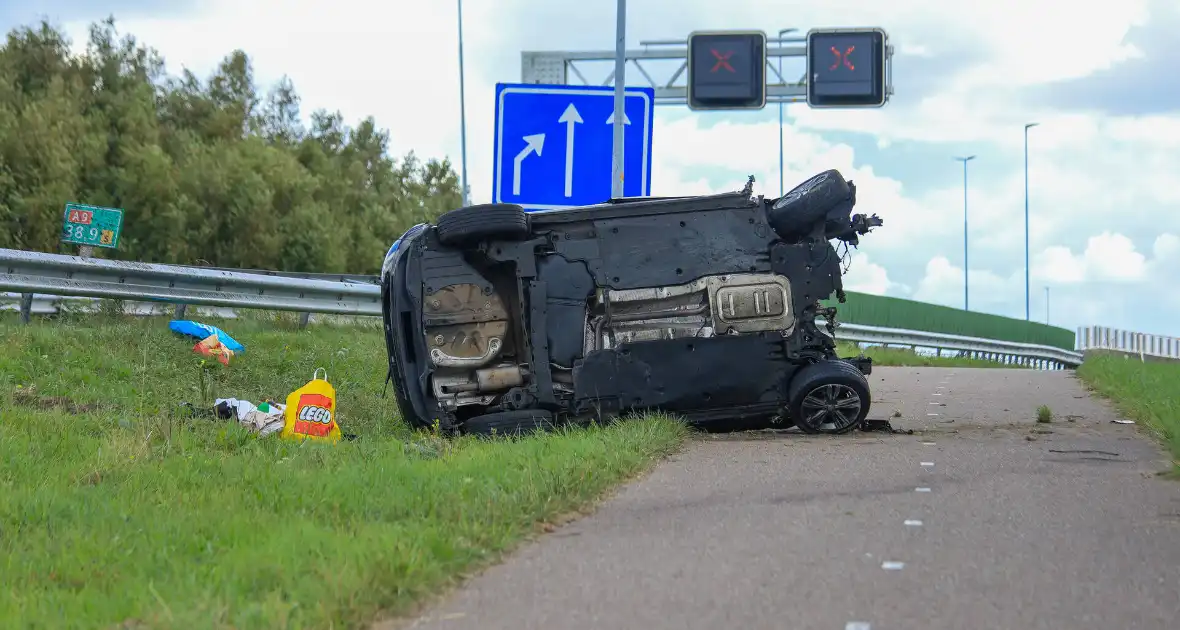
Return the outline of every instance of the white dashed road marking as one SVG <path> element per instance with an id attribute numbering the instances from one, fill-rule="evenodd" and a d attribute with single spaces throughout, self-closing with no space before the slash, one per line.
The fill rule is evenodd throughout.
<path id="1" fill-rule="evenodd" d="M 932 413 L 927 413 L 927 416 L 940 416 L 938 415 L 940 414 L 931 412 Z"/>
<path id="2" fill-rule="evenodd" d="M 913 519 L 909 519 L 904 521 L 904 525 L 914 527 L 919 527 L 923 525 L 923 522 L 920 520 Z"/>
<path id="3" fill-rule="evenodd" d="M 934 466 L 934 462 L 921 462 L 921 466 L 926 467 L 930 467 Z"/>
<path id="4" fill-rule="evenodd" d="M 895 561 L 886 561 L 882 563 L 882 569 L 889 570 L 901 570 L 905 566 L 905 562 Z"/>
<path id="5" fill-rule="evenodd" d="M 867 622 L 855 621 L 853 622 L 848 622 L 845 627 L 845 630 L 871 630 L 871 625 Z"/>
<path id="6" fill-rule="evenodd" d="M 915 492 L 920 492 L 927 493 L 931 492 L 931 488 L 927 487 L 917 487 L 916 489 L 915 487 Z"/>

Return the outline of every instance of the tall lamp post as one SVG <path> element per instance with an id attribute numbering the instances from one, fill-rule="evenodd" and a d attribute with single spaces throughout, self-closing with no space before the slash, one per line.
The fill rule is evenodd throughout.
<path id="1" fill-rule="evenodd" d="M 1024 213 L 1025 227 L 1025 275 L 1026 321 L 1030 320 L 1030 267 L 1029 244 L 1029 182 L 1028 159 L 1028 133 L 1031 128 L 1039 125 L 1039 123 L 1033 122 L 1024 125 L 1024 168 L 1025 190 L 1025 209 Z"/>
<path id="2" fill-rule="evenodd" d="M 783 136 L 784 124 L 784 104 L 780 101 L 778 104 L 779 128 L 779 154 L 780 188 L 780 197 L 785 194 L 784 183 L 784 178 L 785 174 L 784 167 L 784 140 Z M 788 28 L 779 30 L 778 35 L 779 41 L 786 34 L 798 30 L 795 28 Z M 782 56 L 780 55 L 778 59 L 778 72 L 781 79 L 782 76 Z M 782 41 L 778 42 L 781 48 Z"/>
<path id="3" fill-rule="evenodd" d="M 462 202 L 464 206 L 470 205 L 467 172 L 466 126 L 465 117 L 465 92 L 464 69 L 463 37 L 462 30 L 462 0 L 457 0 L 458 26 L 459 87 L 460 94 L 461 140 L 461 180 Z"/>
<path id="4" fill-rule="evenodd" d="M 622 122 L 625 118 L 624 100 L 626 61 L 625 42 L 626 20 L 626 0 L 617 0 L 616 18 L 616 50 L 615 63 L 613 120 L 617 122 L 613 126 L 612 155 L 612 198 L 624 198 L 623 176 L 624 172 L 624 126 Z"/>
<path id="5" fill-rule="evenodd" d="M 1046 308 L 1046 316 L 1045 322 L 1047 326 L 1050 321 L 1050 287 L 1046 285 L 1045 289 L 1046 303 L 1045 310 Z"/>
<path id="6" fill-rule="evenodd" d="M 975 155 L 964 157 L 953 158 L 963 163 L 963 210 L 964 224 L 963 228 L 964 258 L 964 311 L 969 310 L 968 291 L 968 196 L 968 162 L 975 159 Z"/>

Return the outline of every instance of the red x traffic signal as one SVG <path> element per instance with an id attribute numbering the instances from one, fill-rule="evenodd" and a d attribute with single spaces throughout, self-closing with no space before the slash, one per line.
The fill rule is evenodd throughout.
<path id="1" fill-rule="evenodd" d="M 720 69 L 723 69 L 734 74 L 736 71 L 729 63 L 729 58 L 733 56 L 734 52 L 733 50 L 722 52 L 719 51 L 715 48 L 709 50 L 716 59 L 716 62 L 711 69 L 710 72 L 716 72 Z"/>
<path id="2" fill-rule="evenodd" d="M 818 108 L 839 107 L 880 107 L 887 101 L 888 93 L 886 64 L 888 53 L 885 31 L 877 28 L 856 28 L 852 29 L 814 29 L 807 34 L 807 101 L 810 106 Z"/>
<path id="3" fill-rule="evenodd" d="M 766 34 L 760 31 L 712 31 L 690 33 L 688 40 L 688 61 L 687 100 L 689 108 L 697 110 L 762 109 L 766 102 Z"/>

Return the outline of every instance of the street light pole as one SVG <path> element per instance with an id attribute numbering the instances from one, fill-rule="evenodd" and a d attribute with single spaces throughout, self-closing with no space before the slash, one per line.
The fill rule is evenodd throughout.
<path id="1" fill-rule="evenodd" d="M 1029 244 L 1029 182 L 1028 159 L 1028 135 L 1029 129 L 1039 125 L 1039 123 L 1033 122 L 1024 125 L 1024 168 L 1025 190 L 1025 210 L 1024 214 L 1025 224 L 1025 275 L 1026 321 L 1030 320 L 1030 267 Z"/>
<path id="2" fill-rule="evenodd" d="M 780 101 L 778 105 L 779 127 L 779 154 L 780 188 L 780 197 L 785 194 L 784 183 L 785 172 L 784 165 L 784 141 L 783 137 L 784 123 L 784 104 Z M 778 38 L 781 40 L 784 35 L 798 30 L 795 28 L 788 28 L 782 29 L 778 32 Z M 782 56 L 778 57 L 778 71 L 781 78 L 782 75 Z"/>
<path id="3" fill-rule="evenodd" d="M 1046 301 L 1046 317 L 1045 322 L 1047 326 L 1050 321 L 1050 287 L 1046 285 L 1045 289 Z"/>
<path id="4" fill-rule="evenodd" d="M 465 92 L 464 69 L 463 37 L 462 30 L 462 0 L 457 0 L 458 24 L 459 85 L 460 96 L 461 138 L 461 179 L 462 201 L 464 206 L 470 205 L 467 170 L 466 126 L 465 115 Z"/>
<path id="5" fill-rule="evenodd" d="M 620 198 L 624 196 L 623 176 L 624 172 L 624 123 L 625 118 L 624 107 L 626 58 L 625 43 L 626 9 L 626 0 L 617 0 L 616 50 L 615 67 L 613 144 L 612 175 L 612 198 Z"/>
<path id="6" fill-rule="evenodd" d="M 975 155 L 964 157 L 953 158 L 963 163 L 963 219 L 964 223 L 963 230 L 964 258 L 964 311 L 969 310 L 968 271 L 969 260 L 968 255 L 968 162 L 975 159 Z"/>

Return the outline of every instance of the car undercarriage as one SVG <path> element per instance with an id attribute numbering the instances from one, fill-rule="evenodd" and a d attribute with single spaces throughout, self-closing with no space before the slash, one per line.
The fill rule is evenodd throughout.
<path id="1" fill-rule="evenodd" d="M 696 424 L 731 423 L 793 425 L 808 433 L 843 433 L 861 426 L 869 407 L 869 359 L 837 357 L 835 310 L 820 303 L 834 296 L 843 303 L 841 259 L 831 241 L 854 245 L 882 220 L 854 213 L 855 185 L 829 169 L 773 201 L 752 194 L 753 177 L 743 191 L 708 196 L 623 199 L 586 207 L 532 214 L 510 203 L 473 206 L 446 213 L 433 225 L 416 225 L 392 246 L 382 268 L 383 313 L 391 379 L 404 417 L 412 425 L 468 433 L 512 433 L 568 423 L 602 422 L 626 413 L 653 410 L 669 412 Z"/>

